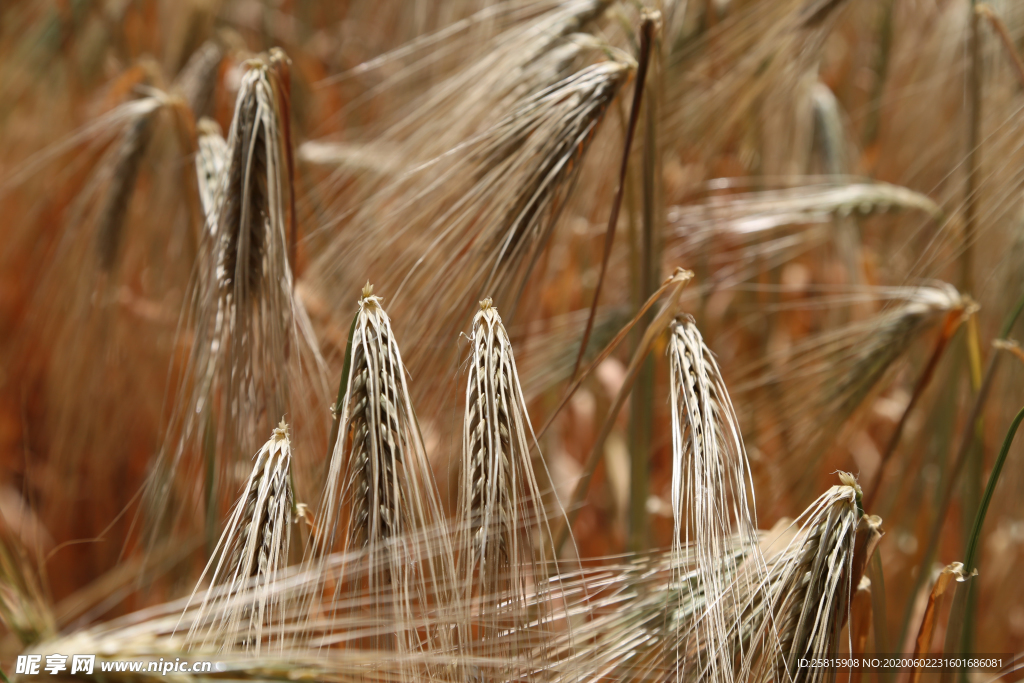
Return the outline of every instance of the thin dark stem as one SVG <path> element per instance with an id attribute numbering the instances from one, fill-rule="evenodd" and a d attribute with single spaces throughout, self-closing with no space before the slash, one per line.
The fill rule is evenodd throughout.
<path id="1" fill-rule="evenodd" d="M 1024 408 L 1022 408 L 1015 417 L 1007 433 L 990 475 L 971 533 L 965 561 L 965 571 L 970 572 L 976 568 L 978 546 L 980 539 L 981 532 L 994 491 L 1017 430 L 1024 416 Z"/>
<path id="2" fill-rule="evenodd" d="M 965 573 L 970 574 L 976 567 L 981 532 L 994 491 L 1017 431 L 1024 417 L 1024 408 L 1021 408 L 1009 427 L 989 478 L 974 521 L 969 539 L 964 566 Z M 959 646 L 959 652 L 966 654 L 970 652 L 971 618 L 969 610 L 972 602 L 973 582 L 967 585 L 965 590 L 958 590 L 951 610 L 944 651 L 949 653 Z M 961 679 L 963 679 L 965 669 L 961 669 Z"/>
<path id="3" fill-rule="evenodd" d="M 602 286 L 609 261 L 624 191 L 630 151 L 637 124 L 649 59 L 655 20 L 651 17 L 645 17 L 641 25 L 640 32 L 641 39 L 636 82 L 620 168 L 618 188 L 612 205 L 605 237 L 602 262 L 587 323 L 571 377 L 575 379 L 590 339 Z"/>

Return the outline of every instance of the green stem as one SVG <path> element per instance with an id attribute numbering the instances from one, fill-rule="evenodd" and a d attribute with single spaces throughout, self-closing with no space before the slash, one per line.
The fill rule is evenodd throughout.
<path id="1" fill-rule="evenodd" d="M 1017 431 L 1024 417 L 1024 408 L 1020 408 L 1004 438 L 1003 443 L 989 478 L 977 512 L 968 542 L 964 571 L 969 574 L 977 567 L 978 555 L 981 533 L 994 491 Z M 970 651 L 971 615 L 967 608 L 972 604 L 973 582 L 967 585 L 966 590 L 958 590 L 951 612 L 945 643 L 945 651 L 948 655 L 953 652 L 953 647 L 959 645 L 959 652 L 965 654 Z M 962 679 L 965 672 L 961 670 Z"/>
<path id="2" fill-rule="evenodd" d="M 1002 446 L 990 476 L 972 529 L 966 556 L 965 568 L 970 573 L 976 566 L 978 547 L 981 532 L 994 491 L 997 482 L 1017 430 L 1024 416 L 1024 408 L 1022 408 L 1015 417 L 1006 435 Z"/>
<path id="3" fill-rule="evenodd" d="M 977 437 L 976 427 L 993 384 L 1001 354 L 994 350 L 991 354 L 981 383 L 964 430 L 964 434 L 954 460 L 949 469 L 936 506 L 937 514 L 932 524 L 926 548 L 920 565 L 916 582 L 908 600 L 900 642 L 905 638 L 915 599 L 930 574 L 928 569 L 933 561 L 954 488 L 967 456 Z M 1024 292 L 1004 321 L 998 337 L 1004 339 L 1008 337 L 1013 327 L 1024 311 Z"/>
<path id="4" fill-rule="evenodd" d="M 969 27 L 968 123 L 967 138 L 967 175 L 964 223 L 961 252 L 961 277 L 960 288 L 962 292 L 972 293 L 974 285 L 973 266 L 977 227 L 979 180 L 980 176 L 979 157 L 982 97 L 981 88 L 980 18 L 975 10 L 976 0 L 971 0 Z M 975 427 L 976 435 L 964 456 L 976 455 L 967 459 L 962 483 L 963 489 L 962 507 L 964 526 L 969 523 L 978 506 L 978 494 L 982 480 L 981 463 L 983 452 L 981 445 L 983 429 L 983 416 L 979 415 L 976 420 L 968 424 Z"/>
<path id="5" fill-rule="evenodd" d="M 647 505 L 650 489 L 651 436 L 653 428 L 654 390 L 654 360 L 648 357 L 641 367 L 631 403 L 630 438 L 631 473 L 630 478 L 629 527 L 629 551 L 644 552 L 649 544 Z M 661 160 L 658 150 L 657 125 L 657 88 L 649 87 L 649 95 L 644 105 L 645 120 L 643 158 L 641 258 L 638 273 L 640 288 L 638 303 L 645 300 L 657 290 L 660 271 L 660 253 L 657 247 L 660 223 L 658 212 L 658 180 L 661 174 Z M 654 68 L 651 78 L 655 78 L 657 66 L 655 61 Z M 649 324 L 651 317 L 649 313 L 644 321 Z"/>

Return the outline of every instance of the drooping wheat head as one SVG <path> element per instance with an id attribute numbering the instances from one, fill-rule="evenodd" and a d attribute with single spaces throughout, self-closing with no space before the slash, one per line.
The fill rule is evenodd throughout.
<path id="1" fill-rule="evenodd" d="M 915 287 L 877 288 L 866 293 L 871 296 L 882 296 L 896 301 L 867 320 L 854 322 L 810 337 L 788 350 L 784 361 L 770 355 L 758 367 L 759 378 L 739 387 L 750 407 L 780 416 L 774 429 L 762 432 L 762 438 L 781 438 L 786 445 L 782 458 L 797 468 L 808 468 L 808 464 L 819 461 L 843 427 L 878 389 L 890 370 L 923 334 L 945 319 L 957 320 L 976 309 L 973 301 L 945 282 Z M 768 389 L 767 396 L 756 400 L 747 392 L 756 387 Z M 806 489 L 810 482 L 805 481 L 794 486 Z M 852 300 L 865 300 L 862 294 Z"/>
<path id="2" fill-rule="evenodd" d="M 68 196 L 67 209 L 50 217 L 44 234 L 32 229 L 10 236 L 15 243 L 24 236 L 38 242 L 41 267 L 33 287 L 31 311 L 13 354 L 4 358 L 11 368 L 34 368 L 43 384 L 53 447 L 52 466 L 61 473 L 53 482 L 65 490 L 60 500 L 80 499 L 112 481 L 123 481 L 133 449 L 151 451 L 155 435 L 147 427 L 162 420 L 160 396 L 136 393 L 136 400 L 123 400 L 134 385 L 166 385 L 173 353 L 175 320 L 182 303 L 183 286 L 194 266 L 196 234 L 192 229 L 200 209 L 188 189 L 195 179 L 179 161 L 193 149 L 191 103 L 185 83 L 187 70 L 192 82 L 210 84 L 209 76 L 194 69 L 201 56 L 194 53 L 174 80 L 151 59 L 142 58 L 125 73 L 98 115 L 38 153 L 0 194 L 40 177 Z M 115 517 L 135 494 L 134 481 L 111 496 L 102 496 L 82 515 L 65 515 L 63 502 L 45 513 L 52 532 L 81 527 L 84 520 Z M 116 561 L 123 548 L 113 543 L 107 550 L 109 561 Z M 206 61 L 219 60 L 219 49 L 213 57 L 205 50 Z"/>
<path id="3" fill-rule="evenodd" d="M 410 351 L 410 362 L 416 367 L 444 367 L 452 352 L 447 333 L 470 315 L 471 303 L 489 292 L 503 292 L 498 304 L 510 319 L 531 271 L 549 239 L 604 114 L 633 69 L 627 57 L 586 66 L 553 83 L 546 83 L 517 97 L 502 118 L 458 146 L 410 169 L 365 201 L 312 265 L 318 281 L 326 284 L 325 294 L 345 285 L 348 262 L 358 262 L 358 272 L 380 273 L 381 278 L 393 281 L 396 305 L 402 306 L 401 325 L 425 340 Z M 440 287 L 452 295 L 430 298 L 415 306 L 406 306 L 419 293 Z M 369 241 L 361 225 L 372 225 L 377 238 Z M 436 385 L 430 383 L 419 390 L 428 391 Z"/>
<path id="4" fill-rule="evenodd" d="M 940 207 L 927 196 L 902 187 L 880 182 L 837 181 L 824 183 L 798 177 L 795 185 L 773 189 L 739 192 L 741 180 L 719 179 L 708 183 L 709 196 L 696 202 L 670 207 L 667 216 L 669 235 L 665 258 L 684 263 L 704 262 L 706 270 L 700 289 L 707 292 L 733 287 L 797 260 L 831 242 L 845 261 L 853 259 L 842 231 L 852 226 L 840 225 L 890 211 L 919 211 L 935 221 L 943 215 Z M 720 190 L 729 190 L 728 194 L 716 194 Z"/>
<path id="5" fill-rule="evenodd" d="M 841 484 L 833 487 L 814 502 L 790 528 L 770 542 L 764 550 L 769 570 L 763 583 L 735 584 L 736 589 L 728 608 L 738 616 L 730 633 L 733 651 L 739 653 L 739 671 L 744 680 L 794 680 L 808 683 L 835 679 L 835 668 L 802 666 L 799 661 L 824 657 L 839 650 L 841 633 L 849 619 L 852 597 L 881 533 L 881 518 L 866 515 L 860 507 L 860 488 L 851 474 L 840 473 Z"/>

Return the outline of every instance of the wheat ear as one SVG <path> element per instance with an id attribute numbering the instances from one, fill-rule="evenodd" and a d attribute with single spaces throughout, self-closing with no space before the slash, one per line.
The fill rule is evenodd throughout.
<path id="1" fill-rule="evenodd" d="M 472 348 L 467 381 L 460 494 L 459 595 L 465 608 L 474 610 L 468 618 L 475 626 L 478 655 L 499 656 L 490 643 L 503 633 L 513 631 L 512 637 L 499 642 L 498 648 L 517 652 L 531 644 L 527 624 L 536 619 L 543 600 L 531 608 L 528 597 L 531 591 L 543 590 L 546 578 L 543 567 L 554 558 L 544 502 L 531 458 L 531 443 L 535 440 L 508 335 L 490 298 L 482 301 L 473 321 Z"/>
<path id="2" fill-rule="evenodd" d="M 390 617 L 399 650 L 426 648 L 436 631 L 425 642 L 416 631 L 416 605 L 447 594 L 454 570 L 452 552 L 427 457 L 409 395 L 405 368 L 381 297 L 373 295 L 373 287 L 367 283 L 360 299 L 349 350 L 349 379 L 341 402 L 338 435 L 329 463 L 312 553 L 321 563 L 338 544 L 349 553 L 364 553 L 367 560 L 359 576 L 348 576 L 353 591 L 369 590 L 376 613 Z"/>
<path id="3" fill-rule="evenodd" d="M 699 648 L 717 655 L 702 663 L 702 680 L 733 681 L 726 644 L 730 621 L 736 617 L 728 613 L 722 598 L 727 588 L 725 576 L 735 574 L 734 557 L 727 548 L 734 536 L 745 538 L 756 556 L 756 528 L 748 499 L 750 476 L 746 453 L 733 406 L 717 363 L 691 317 L 680 317 L 671 322 L 668 348 L 672 414 L 672 441 L 673 447 L 671 496 L 674 522 L 673 553 L 680 554 L 692 543 L 699 571 L 699 589 L 707 601 L 708 607 L 695 632 Z M 758 556 L 747 561 L 761 567 Z"/>
<path id="4" fill-rule="evenodd" d="M 213 602 L 208 602 L 211 594 L 206 593 L 188 636 L 189 642 L 206 646 L 211 639 L 224 650 L 240 645 L 259 656 L 264 637 L 264 625 L 272 619 L 275 603 L 270 585 L 286 562 L 290 543 L 294 497 L 291 485 L 291 449 L 287 424 L 282 420 L 270 438 L 254 457 L 254 464 L 242 495 L 235 506 L 200 581 L 209 573 L 212 585 L 226 584 L 227 590 L 214 594 Z M 249 600 L 238 601 L 232 598 L 249 590 Z"/>
<path id="5" fill-rule="evenodd" d="M 841 484 L 831 488 L 807 508 L 794 525 L 782 530 L 764 550 L 768 568 L 767 577 L 760 581 L 736 582 L 733 594 L 728 601 L 729 607 L 738 617 L 730 633 L 731 650 L 738 655 L 739 674 L 743 680 L 788 680 L 811 683 L 834 679 L 835 669 L 801 666 L 801 660 L 830 657 L 839 651 L 841 632 L 849 617 L 853 593 L 860 581 L 866 564 L 882 535 L 880 517 L 866 515 L 861 509 L 861 489 L 852 475 L 839 473 Z"/>

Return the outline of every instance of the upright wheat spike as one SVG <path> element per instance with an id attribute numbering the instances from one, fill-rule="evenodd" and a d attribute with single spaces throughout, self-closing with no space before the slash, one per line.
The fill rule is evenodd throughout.
<path id="1" fill-rule="evenodd" d="M 238 91 L 232 124 L 226 142 L 214 122 L 200 120 L 196 162 L 199 195 L 205 214 L 205 228 L 201 232 L 198 274 L 190 285 L 191 307 L 187 309 L 183 328 L 194 335 L 188 364 L 176 398 L 167 436 L 149 483 L 148 499 L 156 522 L 178 503 L 193 512 L 197 493 L 204 498 L 207 533 L 212 541 L 233 475 L 233 463 L 255 448 L 252 435 L 271 428 L 273 416 L 292 415 L 299 420 L 326 401 L 325 365 L 305 309 L 293 294 L 293 274 L 289 257 L 292 181 L 289 157 L 286 58 L 279 50 L 249 60 Z M 179 508 L 173 521 L 187 524 Z"/>
<path id="2" fill-rule="evenodd" d="M 309 346 L 316 346 L 301 306 L 291 295 L 293 276 L 288 256 L 289 197 L 292 191 L 287 131 L 288 115 L 281 73 L 288 59 L 277 50 L 250 62 L 239 92 L 228 141 L 226 161 L 215 131 L 206 126 L 200 148 L 200 182 L 208 186 L 202 191 L 214 200 L 207 225 L 216 225 L 213 259 L 217 316 L 214 329 L 213 354 L 226 353 L 230 377 L 227 400 L 233 414 L 250 398 L 258 381 L 262 386 L 257 393 L 273 414 L 280 414 L 287 390 L 286 378 L 280 368 L 286 357 L 286 342 L 281 330 L 295 324 Z M 213 188 L 205 177 L 223 167 L 223 175 Z M 215 340 L 225 334 L 227 340 Z"/>
<path id="3" fill-rule="evenodd" d="M 285 230 L 284 173 L 283 127 L 288 124 L 283 120 L 278 95 L 271 80 L 273 61 L 257 62 L 246 74 L 239 92 L 228 145 L 230 152 L 219 214 L 218 279 L 227 296 L 233 296 L 236 309 L 246 316 L 250 297 L 258 295 L 263 277 L 264 259 L 271 265 L 280 260 L 273 257 L 274 250 L 284 248 Z"/>
<path id="4" fill-rule="evenodd" d="M 225 584 L 226 590 L 212 594 L 207 592 L 188 634 L 189 643 L 205 646 L 211 641 L 225 651 L 241 646 L 246 650 L 252 649 L 259 656 L 264 637 L 263 627 L 273 620 L 275 603 L 270 585 L 287 562 L 291 533 L 294 496 L 291 485 L 291 451 L 288 426 L 282 419 L 270 438 L 254 457 L 254 465 L 242 495 L 235 506 L 200 581 L 209 573 L 211 585 Z M 239 601 L 237 597 L 249 590 L 250 600 Z"/>
<path id="5" fill-rule="evenodd" d="M 360 575 L 345 577 L 351 584 L 346 588 L 366 597 L 396 640 L 374 640 L 376 647 L 395 645 L 400 650 L 418 650 L 433 639 L 433 632 L 425 640 L 416 631 L 415 607 L 435 595 L 444 596 L 453 573 L 452 554 L 425 449 L 409 396 L 405 368 L 380 296 L 373 295 L 373 287 L 367 282 L 360 299 L 348 353 L 349 373 L 340 409 L 338 436 L 330 460 L 313 543 L 314 558 L 322 562 L 337 545 L 348 552 L 365 552 L 368 564 Z M 428 552 L 426 538 L 430 535 L 447 550 L 438 553 Z"/>
<path id="6" fill-rule="evenodd" d="M 671 496 L 674 522 L 673 553 L 680 554 L 692 541 L 700 577 L 699 588 L 708 602 L 708 607 L 695 632 L 698 647 L 712 654 L 709 660 L 701 663 L 700 677 L 704 680 L 733 681 L 732 669 L 726 648 L 725 635 L 736 616 L 728 613 L 722 600 L 727 588 L 725 577 L 735 573 L 735 556 L 729 552 L 729 541 L 733 536 L 746 537 L 752 547 L 756 546 L 755 524 L 747 497 L 750 476 L 746 453 L 734 410 L 718 366 L 692 319 L 682 316 L 671 323 L 668 349 L 671 393 L 673 460 Z M 759 557 L 749 560 L 757 567 Z"/>
<path id="7" fill-rule="evenodd" d="M 480 311 L 474 316 L 463 431 L 463 447 L 459 510 L 459 598 L 476 635 L 473 653 L 505 660 L 513 653 L 544 642 L 533 642 L 526 627 L 543 613 L 546 563 L 554 559 L 544 502 L 531 459 L 531 444 L 535 439 L 521 388 L 509 337 L 490 298 L 480 301 Z M 539 603 L 530 606 L 528 596 L 532 593 Z M 509 632 L 512 638 L 494 641 Z"/>

